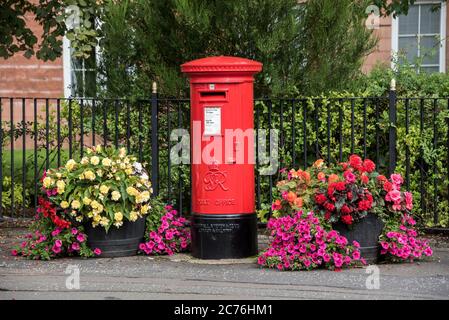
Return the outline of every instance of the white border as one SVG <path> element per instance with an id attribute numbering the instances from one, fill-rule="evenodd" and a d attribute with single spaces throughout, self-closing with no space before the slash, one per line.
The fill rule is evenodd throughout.
<path id="1" fill-rule="evenodd" d="M 442 40 L 442 46 L 440 47 L 440 51 L 439 72 L 446 72 L 446 41 L 447 43 L 446 34 L 446 27 L 447 9 L 447 5 L 445 1 L 418 1 L 414 3 L 415 5 L 424 4 L 441 4 L 440 13 L 440 37 Z M 392 16 L 391 37 L 391 49 L 392 57 L 398 54 L 398 38 L 399 40 L 398 31 L 399 26 L 398 23 L 398 19 Z M 392 58 L 391 62 L 391 68 L 396 70 L 396 66 L 393 60 Z"/>

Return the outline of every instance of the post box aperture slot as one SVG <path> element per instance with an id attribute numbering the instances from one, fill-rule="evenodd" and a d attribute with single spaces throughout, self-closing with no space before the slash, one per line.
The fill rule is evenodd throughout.
<path id="1" fill-rule="evenodd" d="M 203 101 L 226 101 L 227 99 L 227 92 L 225 91 L 200 91 L 200 100 Z"/>
<path id="2" fill-rule="evenodd" d="M 221 114 L 221 107 L 215 106 L 206 106 L 208 107 L 204 107 L 204 131 L 203 135 L 208 136 L 218 136 L 222 134 L 221 129 L 221 121 L 222 123 Z"/>

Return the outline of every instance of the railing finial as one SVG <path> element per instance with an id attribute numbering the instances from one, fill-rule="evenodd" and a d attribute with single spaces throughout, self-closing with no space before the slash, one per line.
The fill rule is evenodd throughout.
<path id="1" fill-rule="evenodd" d="M 157 93 L 157 83 L 154 81 L 152 84 L 152 93 L 155 93 L 153 94 Z"/>
<path id="2" fill-rule="evenodd" d="M 390 84 L 390 90 L 395 91 L 396 89 L 396 80 L 393 78 L 392 77 Z"/>

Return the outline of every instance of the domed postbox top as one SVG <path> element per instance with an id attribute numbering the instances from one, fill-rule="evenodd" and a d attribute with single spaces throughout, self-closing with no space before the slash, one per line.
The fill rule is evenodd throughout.
<path id="1" fill-rule="evenodd" d="M 195 60 L 185 63 L 181 65 L 181 71 L 184 73 L 199 73 L 222 72 L 240 72 L 256 73 L 262 71 L 262 63 L 252 60 L 238 57 L 224 56 L 215 56 Z"/>

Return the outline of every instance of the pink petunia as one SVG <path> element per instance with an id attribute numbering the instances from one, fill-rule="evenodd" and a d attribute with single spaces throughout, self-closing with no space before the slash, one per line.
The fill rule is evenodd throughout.
<path id="1" fill-rule="evenodd" d="M 79 241 L 81 243 L 85 241 L 85 235 L 80 233 L 81 234 L 78 234 L 76 238 L 78 242 Z"/>

